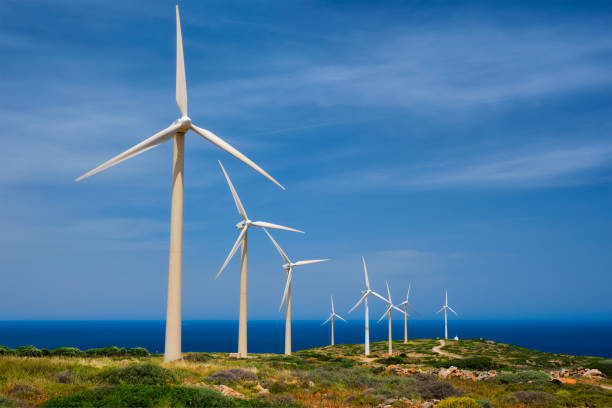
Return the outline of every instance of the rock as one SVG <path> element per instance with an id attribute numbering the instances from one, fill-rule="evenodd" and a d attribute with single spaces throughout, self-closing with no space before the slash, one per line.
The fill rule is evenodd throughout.
<path id="1" fill-rule="evenodd" d="M 56 382 L 66 384 L 71 384 L 75 381 L 74 380 L 75 373 L 69 370 L 65 370 L 54 374 L 54 379 L 55 377 Z"/>
<path id="2" fill-rule="evenodd" d="M 435 407 L 435 403 L 431 401 L 426 401 L 420 406 L 423 408 L 433 408 Z"/>
<path id="3" fill-rule="evenodd" d="M 395 402 L 399 400 L 395 398 L 390 398 L 384 401 L 386 402 L 383 402 L 387 405 L 391 405 Z"/>
<path id="4" fill-rule="evenodd" d="M 362 392 L 365 396 L 366 395 L 370 394 L 376 391 L 376 389 L 374 388 L 368 388 Z"/>
<path id="5" fill-rule="evenodd" d="M 350 403 L 355 400 L 355 396 L 354 395 L 350 395 L 346 397 L 344 401 L 346 403 Z"/>
<path id="6" fill-rule="evenodd" d="M 255 391 L 260 395 L 270 394 L 268 393 L 270 393 L 268 389 L 263 387 L 262 385 L 258 383 L 253 389 Z"/>
<path id="7" fill-rule="evenodd" d="M 582 373 L 583 378 L 584 377 L 591 378 L 595 378 L 600 379 L 605 378 L 605 376 L 600 370 L 596 369 L 589 369 Z"/>
<path id="8" fill-rule="evenodd" d="M 387 398 L 385 396 L 377 394 L 373 395 L 372 396 L 372 397 L 374 400 L 382 402 L 386 400 Z"/>
<path id="9" fill-rule="evenodd" d="M 417 371 L 413 368 L 406 368 L 395 365 L 391 365 L 386 368 L 386 370 L 392 374 L 400 376 L 410 376 Z"/>
<path id="10" fill-rule="evenodd" d="M 214 388 L 215 389 L 225 396 L 236 398 L 244 399 L 245 397 L 243 394 L 225 385 L 221 384 L 222 385 L 215 385 Z"/>
<path id="11" fill-rule="evenodd" d="M 315 383 L 312 381 L 308 381 L 308 386 L 311 387 L 315 387 Z"/>
<path id="12" fill-rule="evenodd" d="M 27 384 L 18 384 L 20 385 L 15 385 L 9 393 L 8 393 L 10 397 L 19 397 L 24 396 L 28 394 L 33 394 L 40 395 L 41 393 L 39 390 Z"/>

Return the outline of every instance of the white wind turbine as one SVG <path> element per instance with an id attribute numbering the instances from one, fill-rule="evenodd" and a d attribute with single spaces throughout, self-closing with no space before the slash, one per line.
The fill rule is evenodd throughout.
<path id="1" fill-rule="evenodd" d="M 389 304 L 386 310 L 383 314 L 378 321 L 379 323 L 386 316 L 388 316 L 388 355 L 391 356 L 392 354 L 392 320 L 391 311 L 394 309 L 402 313 L 404 312 L 394 305 L 393 305 L 390 292 L 389 286 L 387 281 L 385 281 L 388 295 L 388 299 L 383 299 Z"/>
<path id="2" fill-rule="evenodd" d="M 407 307 L 410 307 L 414 312 L 418 314 L 418 313 L 414 308 L 409 302 L 410 291 L 411 289 L 411 284 L 409 284 L 409 287 L 407 292 L 406 299 L 399 305 L 403 305 L 404 309 L 403 311 L 404 317 L 404 343 L 406 344 L 408 339 L 407 332 L 407 320 L 408 314 Z"/>
<path id="3" fill-rule="evenodd" d="M 225 261 L 215 277 L 216 280 L 237 251 L 239 245 L 241 248 L 241 264 L 240 287 L 240 301 L 239 324 L 238 349 L 238 357 L 247 358 L 247 234 L 247 230 L 252 226 L 263 227 L 303 233 L 305 232 L 293 228 L 262 221 L 251 221 L 248 217 L 231 180 L 220 161 L 218 162 L 226 179 L 236 205 L 238 212 L 243 220 L 236 224 L 236 228 L 241 231 L 235 243 Z"/>
<path id="4" fill-rule="evenodd" d="M 285 337 L 285 355 L 291 355 L 292 350 L 291 349 L 291 286 L 292 272 L 294 267 L 321 262 L 329 261 L 329 259 L 306 260 L 294 262 L 291 261 L 271 235 L 265 228 L 263 228 L 283 259 L 287 263 L 282 266 L 286 273 L 286 284 L 282 300 L 279 308 L 279 312 L 286 300 L 286 314 Z"/>
<path id="5" fill-rule="evenodd" d="M 174 140 L 171 212 L 169 270 L 164 361 L 176 360 L 181 358 L 181 298 L 182 276 L 182 240 L 183 206 L 184 150 L 185 134 L 190 130 L 243 162 L 279 186 L 284 189 L 278 182 L 256 164 L 229 144 L 208 130 L 195 126 L 187 115 L 187 93 L 181 31 L 179 13 L 177 4 L 176 11 L 177 45 L 176 76 L 176 101 L 182 116 L 168 127 L 79 177 L 74 181 L 79 181 L 83 179 L 142 153 L 172 139 Z"/>
<path id="6" fill-rule="evenodd" d="M 439 313 L 444 310 L 445 333 L 445 339 L 448 339 L 447 324 L 447 310 L 449 310 L 457 316 L 459 315 L 448 305 L 448 292 L 446 289 L 445 301 L 445 305 L 439 310 L 435 313 Z"/>
<path id="7" fill-rule="evenodd" d="M 335 313 L 333 300 L 333 296 L 331 296 L 331 313 L 327 320 L 321 325 L 324 325 L 331 321 L 331 343 L 332 347 L 335 343 L 334 338 L 334 318 L 338 318 L 343 321 L 346 322 L 346 320 L 339 315 Z"/>
<path id="8" fill-rule="evenodd" d="M 365 302 L 365 343 L 364 341 L 365 349 L 365 354 L 367 357 L 370 353 L 369 332 L 369 319 L 368 296 L 373 295 L 381 299 L 386 302 L 386 299 L 379 294 L 371 290 L 369 282 L 366 263 L 364 258 L 362 255 L 362 259 L 364 270 L 366 289 L 361 292 L 363 295 L 355 305 L 350 309 L 348 313 L 350 313 L 358 306 L 363 302 Z"/>

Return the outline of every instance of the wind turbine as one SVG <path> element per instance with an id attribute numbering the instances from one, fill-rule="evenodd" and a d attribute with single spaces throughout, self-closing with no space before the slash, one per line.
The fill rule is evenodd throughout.
<path id="1" fill-rule="evenodd" d="M 185 134 L 190 130 L 243 162 L 279 186 L 284 189 L 278 182 L 251 160 L 229 144 L 208 130 L 195 126 L 187 115 L 187 94 L 179 10 L 176 5 L 177 47 L 176 74 L 176 100 L 181 116 L 168 127 L 79 177 L 74 181 L 79 181 L 90 176 L 151 149 L 169 140 L 174 139 L 170 237 L 170 247 L 166 329 L 164 361 L 176 360 L 181 358 L 181 298 L 182 276 L 182 240 L 183 206 L 184 152 L 184 146 Z"/>
<path id="2" fill-rule="evenodd" d="M 408 316 L 407 307 L 409 307 L 416 313 L 417 313 L 413 306 L 409 303 L 409 299 L 411 287 L 411 284 L 409 284 L 409 287 L 407 292 L 406 299 L 399 305 L 403 305 L 404 309 L 403 311 L 404 317 L 404 344 L 407 344 L 408 337 L 407 334 L 407 318 Z"/>
<path id="3" fill-rule="evenodd" d="M 240 306 L 239 319 L 238 357 L 247 358 L 247 231 L 251 226 L 264 227 L 295 232 L 304 233 L 304 232 L 293 228 L 262 221 L 251 221 L 248 217 L 237 193 L 226 171 L 219 160 L 219 164 L 225 177 L 239 213 L 243 220 L 236 224 L 236 228 L 241 231 L 235 243 L 225 261 L 215 277 L 217 279 L 234 255 L 241 244 Z"/>
<path id="4" fill-rule="evenodd" d="M 370 353 L 369 332 L 369 319 L 368 296 L 373 295 L 381 299 L 386 302 L 386 299 L 379 294 L 371 290 L 369 282 L 366 263 L 364 258 L 362 255 L 362 259 L 364 270 L 365 280 L 366 286 L 366 290 L 360 291 L 363 295 L 355 305 L 350 309 L 348 313 L 350 313 L 358 306 L 363 302 L 365 302 L 365 354 L 367 357 Z"/>
<path id="5" fill-rule="evenodd" d="M 282 266 L 286 273 L 286 284 L 282 300 L 279 308 L 279 312 L 286 299 L 286 314 L 285 337 L 285 355 L 291 355 L 291 286 L 292 272 L 294 267 L 321 262 L 329 261 L 329 259 L 303 260 L 303 261 L 292 262 L 267 230 L 263 228 L 283 259 L 287 263 Z"/>
<path id="6" fill-rule="evenodd" d="M 448 305 L 448 292 L 446 289 L 445 301 L 445 305 L 439 310 L 435 313 L 439 313 L 444 310 L 445 333 L 445 339 L 448 339 L 447 324 L 447 310 L 449 310 L 457 316 L 459 315 Z"/>
<path id="7" fill-rule="evenodd" d="M 402 313 L 404 312 L 395 306 L 392 302 L 389 286 L 387 281 L 385 281 L 388 295 L 388 299 L 383 299 L 389 304 L 386 310 L 380 318 L 377 323 L 381 321 L 386 316 L 388 316 L 388 355 L 391 356 L 392 354 L 392 320 L 391 311 L 394 309 Z"/>
<path id="8" fill-rule="evenodd" d="M 331 321 L 331 343 L 332 347 L 335 344 L 334 339 L 334 318 L 336 317 L 345 322 L 347 321 L 339 315 L 335 313 L 333 300 L 333 296 L 331 296 L 331 308 L 332 312 L 328 318 L 322 325 L 324 325 L 329 322 Z"/>

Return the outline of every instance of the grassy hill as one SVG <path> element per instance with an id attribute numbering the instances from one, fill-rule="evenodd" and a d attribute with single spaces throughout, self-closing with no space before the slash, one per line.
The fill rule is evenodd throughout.
<path id="1" fill-rule="evenodd" d="M 145 349 L 128 350 L 115 348 L 98 349 L 85 352 L 72 348 L 41 350 L 31 347 L 23 347 L 13 350 L 0 347 L 0 406 L 131 406 L 214 407 L 241 406 L 326 407 L 464 407 L 612 407 L 612 383 L 606 377 L 612 376 L 612 361 L 604 358 L 546 353 L 480 339 L 452 341 L 434 351 L 441 342 L 432 338 L 407 342 L 393 341 L 394 356 L 387 356 L 387 342 L 372 343 L 370 358 L 363 357 L 363 345 L 344 344 L 299 351 L 289 357 L 273 354 L 253 354 L 249 359 L 235 359 L 224 353 L 185 353 L 182 361 L 163 363 L 161 355 L 149 355 Z"/>

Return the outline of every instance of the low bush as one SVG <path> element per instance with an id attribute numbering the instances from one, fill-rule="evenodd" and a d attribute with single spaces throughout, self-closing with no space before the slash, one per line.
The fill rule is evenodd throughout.
<path id="1" fill-rule="evenodd" d="M 11 349 L 8 347 L 4 346 L 0 346 L 0 355 L 10 355 L 15 354 L 15 351 Z"/>
<path id="2" fill-rule="evenodd" d="M 603 373 L 608 377 L 612 377 L 612 359 L 604 359 L 593 363 L 589 364 L 589 368 L 592 368 L 600 370 Z"/>
<path id="3" fill-rule="evenodd" d="M 111 347 L 89 349 L 85 352 L 87 356 L 97 356 L 95 357 L 102 356 L 110 357 L 117 356 L 123 356 L 127 355 L 127 351 L 125 348 L 121 348 L 114 346 L 109 346 Z"/>
<path id="4" fill-rule="evenodd" d="M 439 380 L 432 375 L 424 374 L 414 375 L 417 380 L 417 393 L 426 399 L 443 399 L 445 398 L 461 396 L 463 392 L 455 388 L 449 383 Z"/>
<path id="5" fill-rule="evenodd" d="M 461 359 L 456 359 L 448 360 L 441 362 L 445 368 L 446 367 L 454 366 L 460 369 L 476 370 L 481 371 L 486 371 L 496 369 L 501 366 L 492 359 L 488 357 L 482 357 L 473 357 Z"/>
<path id="6" fill-rule="evenodd" d="M 27 346 L 22 346 L 18 347 L 15 349 L 15 353 L 20 356 L 38 357 L 42 357 L 43 355 L 42 351 L 36 347 L 34 346 L 31 345 Z"/>
<path id="7" fill-rule="evenodd" d="M 495 381 L 504 384 L 522 383 L 535 382 L 546 382 L 550 380 L 549 376 L 545 373 L 540 371 L 532 370 L 525 370 L 514 373 L 510 373 L 502 374 L 496 377 L 491 377 L 491 381 Z"/>
<path id="8" fill-rule="evenodd" d="M 127 352 L 128 355 L 136 357 L 145 357 L 150 356 L 150 352 L 145 348 L 141 347 L 133 347 L 135 348 L 130 348 Z"/>
<path id="9" fill-rule="evenodd" d="M 244 381 L 257 381 L 258 379 L 257 374 L 251 371 L 240 369 L 229 369 L 227 370 L 220 370 L 212 374 L 208 379 L 213 382 L 221 384 L 226 384 Z"/>
<path id="10" fill-rule="evenodd" d="M 521 391 L 514 393 L 515 399 L 516 397 L 517 402 L 524 404 L 539 404 L 546 403 L 550 402 L 554 400 L 553 396 L 545 392 L 541 391 Z"/>
<path id="11" fill-rule="evenodd" d="M 97 379 L 103 383 L 119 385 L 164 385 L 176 383 L 178 380 L 176 374 L 170 370 L 159 366 L 148 364 L 142 364 L 138 365 L 132 365 L 125 367 L 116 368 L 108 370 L 98 375 Z"/>
<path id="12" fill-rule="evenodd" d="M 437 408 L 481 408 L 481 405 L 477 403 L 474 399 L 467 397 L 452 397 L 450 398 L 446 398 L 436 405 Z"/>
<path id="13" fill-rule="evenodd" d="M 84 354 L 80 349 L 72 347 L 60 347 L 50 351 L 50 355 L 55 356 L 64 356 L 79 357 L 84 355 Z"/>
<path id="14" fill-rule="evenodd" d="M 9 398 L 11 397 L 0 396 L 0 407 L 20 407 L 24 405 L 23 401 L 17 399 Z"/>
<path id="15" fill-rule="evenodd" d="M 214 390 L 204 388 L 186 387 L 121 385 L 123 386 L 107 387 L 89 390 L 66 396 L 56 397 L 44 402 L 41 406 L 48 407 L 147 407 L 160 406 L 183 407 L 234 407 L 239 406 L 240 401 L 229 398 Z"/>
<path id="16" fill-rule="evenodd" d="M 205 353 L 194 353 L 192 354 L 188 354 L 183 356 L 184 361 L 199 362 L 207 362 L 213 358 L 212 355 Z"/>

